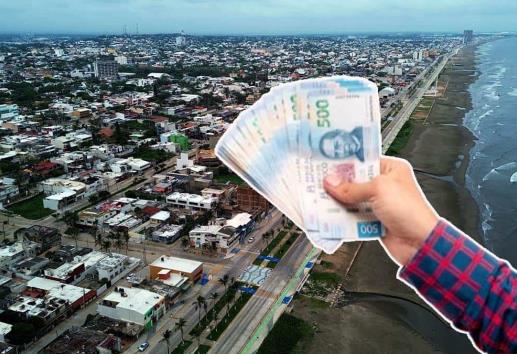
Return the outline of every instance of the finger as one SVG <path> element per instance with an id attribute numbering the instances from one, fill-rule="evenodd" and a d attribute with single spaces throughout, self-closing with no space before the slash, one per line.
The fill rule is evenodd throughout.
<path id="1" fill-rule="evenodd" d="M 336 176 L 330 175 L 325 178 L 324 185 L 325 190 L 334 198 L 338 201 L 344 204 L 355 204 L 369 200 L 375 193 L 374 182 L 358 183 L 350 183 L 340 179 Z"/>

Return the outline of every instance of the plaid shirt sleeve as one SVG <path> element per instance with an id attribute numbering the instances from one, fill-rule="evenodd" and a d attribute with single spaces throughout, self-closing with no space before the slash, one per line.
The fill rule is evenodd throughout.
<path id="1" fill-rule="evenodd" d="M 437 224 L 421 248 L 407 265 L 400 269 L 398 277 L 412 287 L 430 304 L 457 328 L 468 333 L 479 349 L 491 353 L 517 353 L 517 274 L 506 261 L 499 259 L 445 220 L 441 220 Z"/>

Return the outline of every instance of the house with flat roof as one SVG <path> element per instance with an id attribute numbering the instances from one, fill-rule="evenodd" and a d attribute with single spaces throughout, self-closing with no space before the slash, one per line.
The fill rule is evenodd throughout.
<path id="1" fill-rule="evenodd" d="M 209 210 L 215 208 L 218 202 L 217 198 L 212 197 L 208 196 L 204 196 L 195 194 L 184 193 L 174 192 L 166 197 L 166 203 L 174 207 L 181 208 L 185 208 L 193 210 Z"/>
<path id="2" fill-rule="evenodd" d="M 96 291 L 90 289 L 63 283 L 53 280 L 39 277 L 35 277 L 27 282 L 27 289 L 23 292 L 24 294 L 35 298 L 43 296 L 64 300 L 74 311 L 79 308 L 84 304 L 88 303 L 97 296 Z"/>
<path id="3" fill-rule="evenodd" d="M 108 317 L 117 320 L 138 324 L 147 328 L 151 328 L 165 313 L 165 297 L 153 292 L 144 289 L 138 288 L 115 287 L 114 291 L 108 295 L 98 304 L 97 311 L 100 315 Z"/>
<path id="4" fill-rule="evenodd" d="M 162 255 L 149 265 L 150 279 L 153 280 L 159 278 L 159 273 L 163 271 L 167 271 L 174 275 L 174 273 L 189 278 L 193 282 L 195 282 L 201 278 L 203 270 L 203 263 L 198 261 L 191 260 L 183 258 Z M 162 272 L 162 281 L 164 275 Z"/>
<path id="5" fill-rule="evenodd" d="M 227 226 L 213 225 L 206 225 L 202 226 L 199 226 L 193 229 L 189 232 L 189 236 L 191 247 L 198 248 L 202 248 L 215 250 L 222 254 L 227 254 L 237 243 L 239 239 L 239 235 L 234 227 L 226 225 Z"/>
<path id="6" fill-rule="evenodd" d="M 152 240 L 158 242 L 169 244 L 173 242 L 178 239 L 181 235 L 181 231 L 185 225 L 164 225 L 157 230 L 153 231 L 151 235 Z"/>

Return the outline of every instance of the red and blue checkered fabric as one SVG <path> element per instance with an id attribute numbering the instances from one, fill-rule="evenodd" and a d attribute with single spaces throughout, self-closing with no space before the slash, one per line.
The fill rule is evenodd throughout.
<path id="1" fill-rule="evenodd" d="M 399 271 L 399 278 L 409 284 L 426 300 L 431 304 L 458 329 L 467 332 L 480 350 L 491 353 L 517 353 L 517 273 L 507 262 L 498 258 L 447 222 L 442 219 L 435 227 L 421 249 L 415 255 L 409 263 Z"/>

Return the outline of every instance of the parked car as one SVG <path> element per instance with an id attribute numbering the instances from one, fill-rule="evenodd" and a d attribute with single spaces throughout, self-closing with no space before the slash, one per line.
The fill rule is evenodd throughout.
<path id="1" fill-rule="evenodd" d="M 145 351 L 149 346 L 149 342 L 145 341 L 147 342 L 144 342 L 138 347 L 138 351 L 141 352 Z"/>

